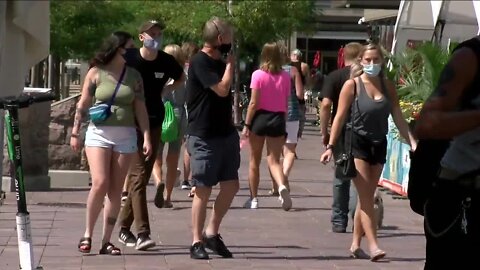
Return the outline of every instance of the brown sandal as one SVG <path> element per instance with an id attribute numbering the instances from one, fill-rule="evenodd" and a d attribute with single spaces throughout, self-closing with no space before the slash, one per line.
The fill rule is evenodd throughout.
<path id="1" fill-rule="evenodd" d="M 112 243 L 108 242 L 106 243 L 105 243 L 101 249 L 100 248 L 99 254 L 106 254 L 116 256 L 121 255 L 121 250 L 113 245 Z"/>
<path id="2" fill-rule="evenodd" d="M 82 237 L 79 242 L 78 245 L 78 251 L 82 253 L 90 253 L 91 249 L 91 243 L 92 241 L 90 237 Z"/>

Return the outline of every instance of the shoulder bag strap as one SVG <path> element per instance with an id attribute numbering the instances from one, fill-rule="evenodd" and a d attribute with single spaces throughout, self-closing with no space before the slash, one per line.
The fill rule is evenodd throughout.
<path id="1" fill-rule="evenodd" d="M 115 99 L 117 93 L 121 84 L 122 84 L 123 79 L 126 72 L 126 66 L 124 66 L 124 67 L 118 81 L 113 94 L 111 98 L 108 103 L 107 103 L 109 107 L 112 105 Z"/>
<path id="2" fill-rule="evenodd" d="M 354 126 L 354 118 L 356 105 L 355 104 L 357 97 L 357 85 L 355 79 L 355 78 L 353 79 L 354 83 L 354 95 L 351 107 L 350 126 L 350 133 L 349 135 L 350 139 L 348 147 L 346 150 L 348 151 L 349 156 L 353 155 L 352 154 L 352 148 L 353 136 L 354 130 L 353 132 Z"/>

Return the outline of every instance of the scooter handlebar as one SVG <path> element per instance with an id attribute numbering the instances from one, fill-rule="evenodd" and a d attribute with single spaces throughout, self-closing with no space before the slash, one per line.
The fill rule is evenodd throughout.
<path id="1" fill-rule="evenodd" d="M 9 106 L 13 106 L 15 105 L 19 107 L 20 108 L 24 108 L 34 103 L 44 102 L 54 100 L 57 98 L 53 92 L 48 92 L 46 93 L 34 93 L 36 94 L 28 93 L 22 93 L 21 95 L 17 96 L 12 96 L 1 98 L 0 99 L 0 109 L 3 109 Z"/>

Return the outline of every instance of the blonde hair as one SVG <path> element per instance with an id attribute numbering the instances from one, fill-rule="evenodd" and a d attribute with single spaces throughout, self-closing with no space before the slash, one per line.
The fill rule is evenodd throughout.
<path id="1" fill-rule="evenodd" d="M 363 46 L 359 54 L 357 59 L 354 64 L 351 65 L 351 67 L 350 78 L 354 78 L 359 76 L 363 74 L 363 67 L 360 62 L 363 57 L 365 52 L 371 50 L 376 50 L 380 56 L 383 61 L 385 59 L 382 49 L 379 45 L 371 43 L 368 44 L 364 46 Z M 383 66 L 381 71 L 379 76 L 383 76 Z"/>
<path id="2" fill-rule="evenodd" d="M 351 43 L 346 44 L 344 48 L 344 60 L 352 62 L 358 59 L 359 55 L 362 50 L 363 46 L 360 43 L 356 42 L 349 42 Z"/>
<path id="3" fill-rule="evenodd" d="M 185 64 L 185 60 L 186 62 L 185 56 L 180 46 L 176 44 L 170 44 L 165 46 L 164 51 L 165 52 L 173 56 L 178 63 L 183 67 Z"/>
<path id="4" fill-rule="evenodd" d="M 266 72 L 268 72 L 274 74 L 279 73 L 282 69 L 283 59 L 281 54 L 280 51 L 279 45 L 275 42 L 270 42 L 272 43 L 266 43 L 263 47 L 261 54 L 260 61 L 260 69 Z"/>

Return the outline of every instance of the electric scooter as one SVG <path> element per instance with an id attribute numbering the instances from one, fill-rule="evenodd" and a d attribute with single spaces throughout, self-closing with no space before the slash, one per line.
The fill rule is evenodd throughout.
<path id="1" fill-rule="evenodd" d="M 19 253 L 20 269 L 25 270 L 44 269 L 41 267 L 35 267 L 31 230 L 30 217 L 29 213 L 27 209 L 22 161 L 22 156 L 20 139 L 19 116 L 18 112 L 20 108 L 25 108 L 34 103 L 55 100 L 54 94 L 39 94 L 31 95 L 24 93 L 19 96 L 0 98 L 0 109 L 5 109 L 5 121 L 7 133 L 8 151 L 11 169 L 11 177 L 15 184 L 17 207 L 16 221 Z"/>

